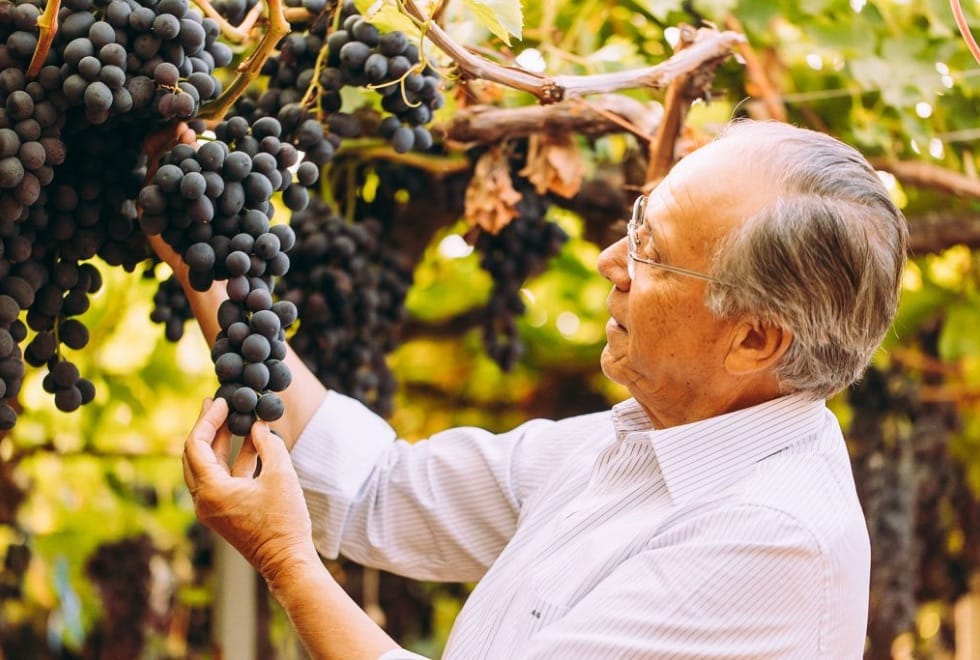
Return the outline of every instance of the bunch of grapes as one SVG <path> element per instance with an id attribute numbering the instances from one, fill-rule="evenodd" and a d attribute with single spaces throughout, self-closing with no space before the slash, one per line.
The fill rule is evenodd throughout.
<path id="1" fill-rule="evenodd" d="M 516 180 L 516 189 L 523 195 L 517 205 L 518 216 L 496 234 L 482 232 L 477 239 L 475 247 L 481 254 L 480 265 L 493 277 L 493 286 L 485 312 L 483 327 L 484 344 L 490 357 L 505 371 L 510 370 L 520 357 L 523 349 L 518 333 L 516 320 L 526 309 L 519 292 L 527 278 L 544 267 L 548 259 L 558 254 L 568 237 L 560 226 L 545 217 L 550 204 L 547 197 L 537 194 L 531 186 L 522 180 Z"/>
<path id="2" fill-rule="evenodd" d="M 277 393 L 290 383 L 291 376 L 283 360 L 286 354 L 285 331 L 297 318 L 296 307 L 288 301 L 273 301 L 273 278 L 285 275 L 291 263 L 287 253 L 296 241 L 289 225 L 271 225 L 273 193 L 280 192 L 287 208 L 300 212 L 309 202 L 307 187 L 315 184 L 319 169 L 310 162 L 298 163 L 296 183 L 290 168 L 297 165 L 299 154 L 292 145 L 281 140 L 282 127 L 275 118 L 263 117 L 250 126 L 242 117 L 234 117 L 216 126 L 214 139 L 195 148 L 181 143 L 165 155 L 151 182 L 139 192 L 142 228 L 149 235 L 159 234 L 187 262 L 191 287 L 206 292 L 216 280 L 227 280 L 228 299 L 219 308 L 218 319 L 221 331 L 211 352 L 220 386 L 216 395 L 226 398 L 230 404 L 229 429 L 241 435 L 248 433 L 256 417 L 270 422 L 282 416 L 284 407 Z"/>
<path id="3" fill-rule="evenodd" d="M 358 399 L 383 416 L 391 415 L 392 399 L 396 384 L 384 357 L 398 344 L 398 331 L 405 318 L 404 299 L 412 281 L 412 272 L 397 250 L 385 244 L 380 222 L 370 219 L 349 223 L 334 214 L 323 203 L 314 203 L 308 210 L 293 214 L 291 221 L 297 240 L 292 256 L 294 268 L 279 284 L 278 290 L 283 300 L 292 301 L 300 311 L 300 324 L 290 344 L 326 386 Z"/>
<path id="4" fill-rule="evenodd" d="M 16 223 L 25 219 L 31 208 L 42 199 L 42 191 L 53 179 L 55 166 L 63 163 L 67 149 L 61 139 L 61 128 L 64 120 L 63 113 L 66 103 L 56 96 L 54 100 L 49 99 L 49 91 L 38 81 L 28 81 L 22 70 L 11 67 L 0 72 L 0 232 L 10 234 L 16 231 Z"/>
<path id="5" fill-rule="evenodd" d="M 871 606 L 869 614 L 869 636 L 875 647 L 888 648 L 895 637 L 913 629 L 916 609 L 915 593 L 916 569 L 921 549 L 914 533 L 917 507 L 914 463 L 909 438 L 886 438 L 885 428 L 909 428 L 908 420 L 894 420 L 895 410 L 903 410 L 891 388 L 888 373 L 872 367 L 847 395 L 850 402 L 857 404 L 847 435 L 855 444 L 853 463 L 856 480 L 872 543 Z"/>
<path id="6" fill-rule="evenodd" d="M 388 114 L 384 116 L 378 128 L 379 134 L 390 142 L 395 151 L 403 153 L 413 149 L 424 151 L 431 147 L 433 139 L 426 125 L 432 121 L 434 111 L 443 105 L 439 75 L 431 66 L 420 61 L 419 49 L 400 31 L 382 32 L 360 14 L 353 2 L 349 0 L 341 7 L 341 28 L 327 37 L 328 57 L 318 76 L 321 106 L 326 112 L 335 113 L 340 107 L 340 90 L 345 86 L 370 86 L 383 96 L 381 106 Z M 353 118 L 341 117 L 344 123 L 352 123 Z M 352 125 L 347 130 L 353 133 L 360 128 Z"/>
<path id="7" fill-rule="evenodd" d="M 319 14 L 305 30 L 295 30 L 279 43 L 279 53 L 265 62 L 262 72 L 268 79 L 265 91 L 242 96 L 236 105 L 234 112 L 251 120 L 264 116 L 279 117 L 286 133 L 293 136 L 293 127 L 299 128 L 310 119 L 327 128 L 318 141 L 311 141 L 310 128 L 296 132 L 296 139 L 309 143 L 300 146 L 314 162 L 322 164 L 329 160 L 343 138 L 357 137 L 371 130 L 390 141 L 395 151 L 427 150 L 434 142 L 426 126 L 443 102 L 438 72 L 420 61 L 418 49 L 401 30 L 384 33 L 361 16 L 353 2 L 346 2 L 340 9 L 341 29 L 328 34 L 329 16 Z M 370 127 L 363 125 L 356 115 L 341 111 L 344 86 L 371 87 L 383 96 L 382 105 L 387 115 Z M 327 51 L 326 62 L 319 62 L 324 47 Z"/>
<path id="8" fill-rule="evenodd" d="M 268 78 L 263 92 L 251 91 L 243 95 L 236 101 L 233 113 L 252 123 L 263 117 L 273 117 L 279 120 L 283 130 L 282 139 L 292 144 L 304 154 L 303 160 L 322 166 L 331 160 L 343 137 L 352 137 L 351 133 L 336 132 L 328 114 L 326 128 L 314 109 L 302 103 L 315 74 L 318 54 L 323 47 L 328 21 L 327 15 L 316 18 L 306 29 L 295 30 L 285 37 L 279 45 L 279 52 L 265 62 L 262 72 Z"/>
<path id="9" fill-rule="evenodd" d="M 193 319 L 193 314 L 188 300 L 177 277 L 172 275 L 159 282 L 153 297 L 153 308 L 150 314 L 150 319 L 157 323 L 163 324 L 166 340 L 177 343 L 183 336 L 185 323 Z M 143 277 L 147 279 L 156 279 L 155 267 L 149 267 L 143 272 Z"/>
<path id="10" fill-rule="evenodd" d="M 390 139 L 396 151 L 428 148 L 433 141 L 425 126 L 442 102 L 438 76 L 403 32 L 380 33 L 348 1 L 341 7 L 318 0 L 288 0 L 287 6 L 307 8 L 306 25 L 286 37 L 262 71 L 268 83 L 262 93 L 239 98 L 229 119 L 215 127 L 215 138 L 196 147 L 181 143 L 151 162 L 143 152 L 154 130 L 173 133 L 177 122 L 193 123 L 203 103 L 218 96 L 223 88 L 214 71 L 231 63 L 233 51 L 218 39 L 220 26 L 182 0 L 63 0 L 58 10 L 58 28 L 35 76 L 27 72 L 38 45 L 44 0 L 17 0 L 0 4 L 0 425 L 10 429 L 17 419 L 10 401 L 20 390 L 25 364 L 48 368 L 43 384 L 61 410 L 70 411 L 93 399 L 96 391 L 65 354 L 88 344 L 88 331 L 79 320 L 103 281 L 91 258 L 134 272 L 141 263 L 157 264 L 145 236 L 158 234 L 186 260 L 191 287 L 205 291 L 216 280 L 225 280 L 229 297 L 218 318 L 221 331 L 213 351 L 220 392 L 232 404 L 232 430 L 244 434 L 256 418 L 272 420 L 283 413 L 278 393 L 291 379 L 283 361 L 285 332 L 298 316 L 293 301 L 275 299 L 276 280 L 288 272 L 295 235 L 288 225 L 272 225 L 274 195 L 301 217 L 322 165 L 329 161 L 343 138 L 360 135 L 363 127 L 356 116 L 341 111 L 341 86 L 371 87 L 382 95 L 386 117 L 369 128 Z M 354 306 L 370 331 L 341 341 L 349 350 L 347 372 L 360 374 L 345 389 L 387 409 L 393 384 L 382 356 L 391 347 L 384 328 L 398 323 L 410 272 L 378 246 L 373 223 L 358 223 L 351 241 L 372 255 L 368 267 L 355 257 L 346 276 L 357 280 L 366 293 Z M 165 324 L 167 338 L 179 339 L 190 311 L 174 279 L 160 283 L 152 318 Z M 254 2 L 226 2 L 220 9 L 237 23 Z M 354 359 L 356 342 L 372 344 L 367 359 Z M 322 292 L 325 282 L 311 275 L 309 285 Z M 313 337 L 313 321 L 301 337 Z"/>
<path id="11" fill-rule="evenodd" d="M 175 118 L 192 119 L 203 101 L 216 97 L 222 87 L 212 72 L 231 63 L 232 50 L 217 40 L 218 23 L 189 8 L 187 0 L 162 0 L 150 4 L 126 0 L 64 0 L 58 11 L 58 29 L 36 76 L 28 76 L 28 66 L 39 43 L 38 21 L 44 7 L 43 0 L 19 0 L 0 5 L 0 326 L 0 410 L 0 428 L 12 428 L 17 416 L 9 401 L 19 391 L 26 363 L 49 370 L 42 383 L 62 411 L 70 411 L 94 399 L 94 387 L 65 356 L 64 348 L 78 350 L 88 343 L 88 329 L 76 318 L 89 308 L 89 296 L 101 288 L 102 276 L 88 260 L 97 255 L 110 265 L 132 270 L 151 254 L 137 220 L 135 200 L 148 164 L 141 150 L 148 135 Z"/>
<path id="12" fill-rule="evenodd" d="M 216 11 L 230 23 L 234 25 L 241 24 L 250 11 L 258 4 L 258 0 L 215 0 L 212 5 Z"/>

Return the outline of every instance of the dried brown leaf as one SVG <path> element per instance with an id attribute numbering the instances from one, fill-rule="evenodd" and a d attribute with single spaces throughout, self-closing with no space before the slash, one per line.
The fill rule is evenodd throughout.
<path id="1" fill-rule="evenodd" d="M 502 148 L 492 148 L 480 157 L 475 167 L 474 174 L 467 188 L 465 196 L 465 216 L 471 224 L 491 233 L 495 234 L 507 225 L 518 214 L 516 206 L 522 195 L 514 189 L 511 177 L 509 162 Z"/>
<path id="2" fill-rule="evenodd" d="M 539 195 L 550 191 L 567 198 L 574 196 L 579 190 L 585 175 L 585 166 L 574 138 L 569 134 L 557 135 L 538 134 L 530 136 L 528 154 L 525 166 L 519 173 L 530 181 Z"/>

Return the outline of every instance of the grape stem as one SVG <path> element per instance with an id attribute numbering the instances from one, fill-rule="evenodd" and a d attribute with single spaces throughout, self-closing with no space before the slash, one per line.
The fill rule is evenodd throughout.
<path id="1" fill-rule="evenodd" d="M 202 119 L 222 119 L 238 98 L 259 75 L 264 64 L 282 38 L 290 32 L 291 28 L 284 15 L 284 8 L 281 0 L 268 0 L 268 25 L 250 56 L 238 66 L 236 77 L 219 97 L 202 105 L 198 116 Z M 261 2 L 255 7 L 262 7 Z"/>
<path id="2" fill-rule="evenodd" d="M 729 56 L 737 45 L 746 41 L 744 35 L 731 31 L 719 31 L 713 28 L 699 28 L 694 43 L 660 64 L 649 67 L 601 74 L 545 76 L 514 67 L 504 66 L 471 52 L 452 39 L 438 24 L 428 18 L 413 0 L 400 0 L 400 5 L 408 16 L 426 25 L 428 38 L 456 63 L 465 77 L 481 79 L 499 83 L 532 94 L 542 103 L 554 103 L 565 99 L 629 89 L 644 88 L 662 89 L 678 78 L 706 65 L 716 66 Z"/>
<path id="3" fill-rule="evenodd" d="M 32 79 L 37 76 L 43 66 L 58 28 L 58 15 L 60 8 L 61 0 L 48 0 L 44 12 L 37 18 L 36 22 L 39 32 L 36 46 L 26 73 L 27 79 Z"/>
<path id="4" fill-rule="evenodd" d="M 300 102 L 301 106 L 312 109 L 316 106 L 318 118 L 322 120 L 322 112 L 319 106 L 320 96 L 322 87 L 319 81 L 320 75 L 329 54 L 329 49 L 324 45 L 317 54 L 314 67 L 314 74 L 310 83 Z"/>
<path id="5" fill-rule="evenodd" d="M 302 7 L 286 7 L 283 12 L 286 19 L 290 24 L 299 23 L 306 23 L 315 19 L 317 15 Z"/>
<path id="6" fill-rule="evenodd" d="M 249 12 L 238 26 L 233 25 L 224 18 L 211 4 L 209 0 L 194 0 L 195 3 L 207 17 L 211 18 L 217 22 L 222 33 L 226 38 L 235 43 L 242 43 L 248 39 L 251 31 L 259 18 L 263 6 L 261 2 L 257 3 Z"/>

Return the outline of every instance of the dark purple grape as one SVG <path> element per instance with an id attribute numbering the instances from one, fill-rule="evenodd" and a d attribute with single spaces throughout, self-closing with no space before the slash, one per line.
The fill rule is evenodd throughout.
<path id="1" fill-rule="evenodd" d="M 255 412 L 258 417 L 265 421 L 274 421 L 280 419 L 284 413 L 284 406 L 280 397 L 273 393 L 265 393 L 259 398 L 255 407 Z"/>

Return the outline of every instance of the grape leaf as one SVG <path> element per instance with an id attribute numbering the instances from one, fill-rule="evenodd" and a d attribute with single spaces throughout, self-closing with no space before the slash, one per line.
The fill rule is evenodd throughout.
<path id="1" fill-rule="evenodd" d="M 482 24 L 505 43 L 511 46 L 511 36 L 520 39 L 523 31 L 523 10 L 520 0 L 464 0 L 464 4 L 478 19 Z"/>

